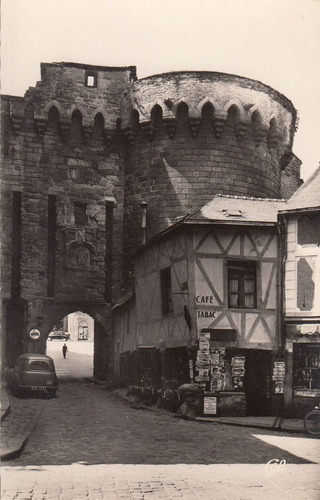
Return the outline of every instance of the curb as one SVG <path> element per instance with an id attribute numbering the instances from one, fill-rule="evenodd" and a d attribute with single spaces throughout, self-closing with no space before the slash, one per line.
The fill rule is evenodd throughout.
<path id="1" fill-rule="evenodd" d="M 28 439 L 29 436 L 26 436 L 19 447 L 5 453 L 1 454 L 1 461 L 5 461 L 10 460 L 16 458 L 20 455 L 27 443 Z"/>
<path id="2" fill-rule="evenodd" d="M 268 426 L 261 424 L 254 424 L 235 422 L 226 422 L 219 420 L 217 420 L 218 423 L 226 425 L 237 426 L 251 428 L 259 429 L 268 430 L 275 432 L 299 433 L 304 433 L 304 429 L 298 429 L 282 427 Z"/>
<path id="3" fill-rule="evenodd" d="M 3 422 L 8 415 L 9 415 L 11 411 L 11 407 L 9 402 L 6 406 L 7 407 L 3 410 L 1 407 L 1 422 Z M 2 406 L 3 406 L 2 402 L 1 405 Z"/>
<path id="4" fill-rule="evenodd" d="M 1 388 L 1 422 L 10 414 L 11 408 L 10 402 L 8 397 L 6 385 L 2 383 Z"/>
<path id="5" fill-rule="evenodd" d="M 229 425 L 250 428 L 260 429 L 267 430 L 275 432 L 300 433 L 305 434 L 304 429 L 296 428 L 290 428 L 279 426 L 270 426 L 261 424 L 236 422 L 224 421 L 218 418 L 213 420 L 214 419 L 207 419 L 204 417 L 196 417 L 195 420 L 199 423 L 205 423 Z M 151 406 L 140 405 L 135 403 L 127 397 L 115 391 L 112 391 L 113 394 L 120 399 L 132 405 L 138 409 L 142 409 L 151 411 L 158 412 L 159 409 Z"/>

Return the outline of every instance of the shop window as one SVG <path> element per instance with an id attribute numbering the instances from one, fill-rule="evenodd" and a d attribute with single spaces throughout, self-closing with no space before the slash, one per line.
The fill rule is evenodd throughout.
<path id="1" fill-rule="evenodd" d="M 230 308 L 248 308 L 252 309 L 257 307 L 256 277 L 257 273 L 257 262 L 235 261 L 228 261 L 228 302 Z"/>
<path id="2" fill-rule="evenodd" d="M 78 202 L 75 202 L 74 205 L 74 209 L 75 225 L 78 226 L 85 226 L 86 224 L 86 204 Z"/>
<path id="3" fill-rule="evenodd" d="M 162 311 L 162 315 L 167 315 L 171 313 L 172 311 L 172 301 L 171 278 L 171 270 L 170 268 L 166 268 L 161 270 L 160 271 L 160 281 L 161 293 Z"/>
<path id="4" fill-rule="evenodd" d="M 293 362 L 294 384 L 294 396 L 319 397 L 320 395 L 320 344 L 300 344 L 298 345 L 294 345 Z"/>
<path id="5" fill-rule="evenodd" d="M 78 325 L 78 340 L 88 340 L 88 325 L 86 321 L 85 320 L 81 320 Z"/>

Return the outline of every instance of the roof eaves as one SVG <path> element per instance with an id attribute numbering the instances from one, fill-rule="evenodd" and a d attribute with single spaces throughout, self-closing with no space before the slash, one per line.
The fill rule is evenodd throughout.
<path id="1" fill-rule="evenodd" d="M 188 224 L 188 225 L 192 224 L 199 225 L 203 224 L 206 225 L 210 224 L 213 225 L 244 225 L 242 226 L 250 225 L 254 225 L 259 226 L 263 225 L 270 226 L 276 225 L 279 223 L 276 221 L 258 221 L 240 220 L 232 219 L 234 220 L 215 219 L 211 219 L 207 220 L 203 219 L 190 219 L 186 221 L 184 221 L 184 224 Z"/>
<path id="2" fill-rule="evenodd" d="M 320 211 L 320 206 L 315 206 L 317 207 L 311 207 L 295 208 L 283 210 L 279 210 L 279 213 L 280 215 L 285 214 L 296 213 L 307 212 Z"/>

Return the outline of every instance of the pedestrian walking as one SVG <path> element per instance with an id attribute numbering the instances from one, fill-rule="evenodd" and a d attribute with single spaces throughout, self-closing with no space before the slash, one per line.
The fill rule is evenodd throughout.
<path id="1" fill-rule="evenodd" d="M 64 359 L 66 358 L 66 354 L 68 350 L 67 346 L 65 343 L 62 348 L 63 355 Z"/>

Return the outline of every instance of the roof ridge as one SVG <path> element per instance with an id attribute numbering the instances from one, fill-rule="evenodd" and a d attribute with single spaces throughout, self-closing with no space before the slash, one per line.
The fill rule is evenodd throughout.
<path id="1" fill-rule="evenodd" d="M 270 198 L 252 197 L 236 195 L 230 195 L 219 193 L 215 195 L 213 196 L 216 197 L 230 198 L 237 199 L 249 200 L 258 201 L 270 201 L 285 202 L 288 200 L 281 198 Z"/>
<path id="2" fill-rule="evenodd" d="M 320 172 L 320 164 L 313 173 L 308 177 L 306 181 L 303 182 L 299 187 L 287 201 L 288 202 L 294 201 L 295 198 L 300 195 L 301 191 L 304 191 L 314 180 L 319 174 Z"/>

